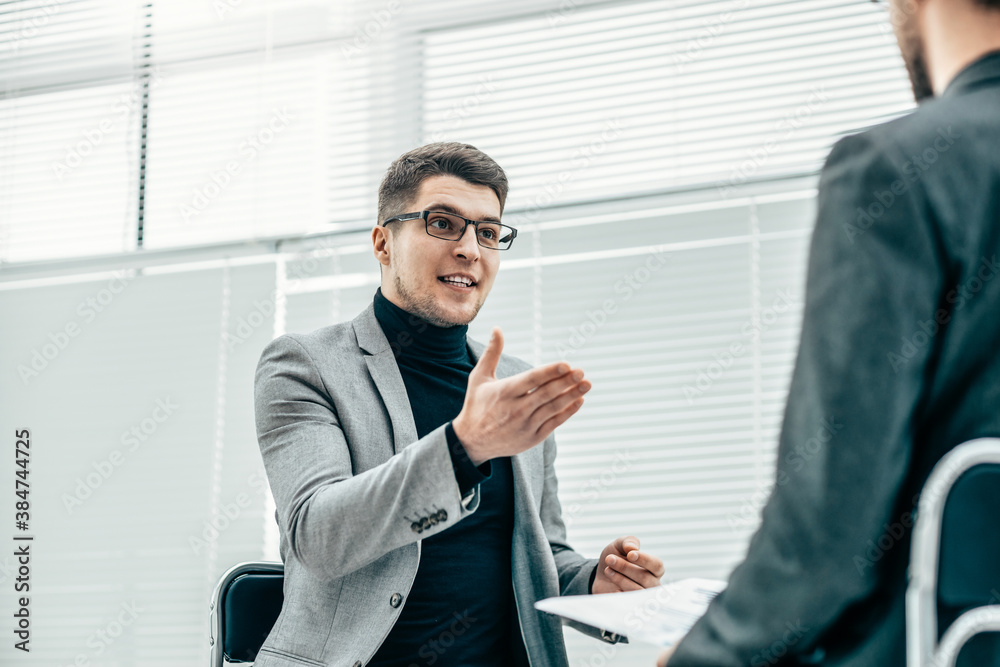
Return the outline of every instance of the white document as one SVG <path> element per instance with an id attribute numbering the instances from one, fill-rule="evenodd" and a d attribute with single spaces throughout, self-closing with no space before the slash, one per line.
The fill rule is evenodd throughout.
<path id="1" fill-rule="evenodd" d="M 706 579 L 685 579 L 670 584 L 638 591 L 604 594 L 552 597 L 535 603 L 536 609 L 628 637 L 630 642 L 639 641 L 667 647 L 677 643 L 706 611 L 710 602 L 726 587 L 726 582 Z"/>

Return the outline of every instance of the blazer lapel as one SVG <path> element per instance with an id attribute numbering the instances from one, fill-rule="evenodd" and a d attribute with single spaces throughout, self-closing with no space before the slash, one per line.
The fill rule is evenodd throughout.
<path id="1" fill-rule="evenodd" d="M 398 454 L 407 446 L 417 440 L 417 432 L 405 387 L 398 366 L 388 342 L 374 314 L 374 304 L 370 305 L 352 321 L 359 346 L 363 353 L 369 372 L 381 398 L 391 424 L 393 437 L 394 453 Z"/>

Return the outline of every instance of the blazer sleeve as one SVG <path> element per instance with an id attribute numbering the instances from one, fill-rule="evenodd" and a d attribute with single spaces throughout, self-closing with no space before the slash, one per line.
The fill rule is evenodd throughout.
<path id="1" fill-rule="evenodd" d="M 440 532 L 477 509 L 479 496 L 463 507 L 443 425 L 380 465 L 354 476 L 350 450 L 333 403 L 307 350 L 293 336 L 285 335 L 273 340 L 263 351 L 255 376 L 255 412 L 258 441 L 276 507 L 276 517 L 281 534 L 292 554 L 319 580 L 333 580 L 357 570 L 393 550 Z"/>
<path id="2" fill-rule="evenodd" d="M 864 560 L 869 541 L 877 543 L 888 527 L 909 520 L 898 508 L 908 506 L 898 497 L 911 462 L 914 416 L 920 405 L 935 346 L 933 335 L 917 335 L 941 316 L 947 271 L 943 252 L 912 174 L 898 169 L 906 160 L 866 134 L 840 140 L 832 152 L 820 180 L 818 218 L 811 244 L 801 340 L 779 441 L 775 485 L 743 563 L 732 572 L 728 586 L 677 647 L 669 667 L 734 667 L 767 663 L 768 649 L 781 645 L 791 655 L 808 653 L 851 604 L 870 596 L 877 584 L 879 565 Z"/>

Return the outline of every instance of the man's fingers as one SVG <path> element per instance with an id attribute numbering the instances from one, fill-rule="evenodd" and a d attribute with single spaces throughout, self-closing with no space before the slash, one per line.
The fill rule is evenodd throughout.
<path id="1" fill-rule="evenodd" d="M 509 378 L 510 382 L 509 390 L 513 396 L 520 396 L 536 390 L 550 381 L 560 378 L 572 370 L 569 364 L 565 362 L 559 362 L 529 370 Z"/>
<path id="2" fill-rule="evenodd" d="M 497 367 L 502 353 L 504 342 L 502 331 L 499 327 L 495 327 L 492 331 L 491 337 L 486 347 L 473 370 L 470 374 L 482 375 L 486 379 L 495 379 Z"/>
<path id="3" fill-rule="evenodd" d="M 660 585 L 660 579 L 655 573 L 641 566 L 633 564 L 619 557 L 610 554 L 605 560 L 605 564 L 609 567 L 638 584 L 644 588 L 650 588 Z"/>
<path id="4" fill-rule="evenodd" d="M 558 414 L 574 403 L 582 398 L 585 393 L 590 390 L 590 382 L 584 381 L 567 390 L 552 400 L 542 404 L 529 416 L 529 424 L 535 428 L 538 434 L 541 430 L 541 426 L 546 423 L 549 419 Z"/>
<path id="5" fill-rule="evenodd" d="M 647 570 L 657 577 L 663 577 L 665 573 L 665 567 L 660 559 L 648 553 L 637 550 L 634 550 L 627 553 L 626 557 L 629 562 L 634 564 Z"/>
<path id="6" fill-rule="evenodd" d="M 574 369 L 569 372 L 545 383 L 534 390 L 528 396 L 534 405 L 536 409 L 541 406 L 555 399 L 578 384 L 586 384 L 587 390 L 591 387 L 590 381 L 584 379 L 584 372 L 579 369 Z M 586 393 L 584 390 L 578 394 Z"/>
<path id="7" fill-rule="evenodd" d="M 611 568 L 606 565 L 604 571 L 605 576 L 623 591 L 628 591 L 643 590 L 642 586 L 634 581 Z"/>
<path id="8" fill-rule="evenodd" d="M 562 410 L 547 419 L 540 425 L 536 431 L 536 437 L 540 437 L 543 440 L 549 436 L 552 432 L 566 421 L 581 408 L 585 399 L 581 396 Z"/>
<path id="9" fill-rule="evenodd" d="M 536 427 L 565 408 L 588 392 L 592 386 L 589 381 L 585 380 L 579 382 L 573 382 L 565 389 L 550 399 L 541 395 L 529 417 L 530 423 Z M 539 394 L 549 391 L 547 384 L 546 388 L 537 390 Z"/>
<path id="10" fill-rule="evenodd" d="M 640 543 L 639 539 L 634 536 L 618 537 L 613 543 L 614 546 L 621 555 L 626 555 L 631 551 L 639 549 Z"/>

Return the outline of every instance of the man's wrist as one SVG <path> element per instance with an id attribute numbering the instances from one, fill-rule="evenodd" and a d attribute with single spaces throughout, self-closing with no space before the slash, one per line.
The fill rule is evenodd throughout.
<path id="1" fill-rule="evenodd" d="M 461 415 L 450 422 L 449 427 L 457 439 L 462 443 L 462 447 L 467 457 L 475 466 L 479 467 L 489 460 L 486 458 L 480 458 L 473 445 L 471 445 L 468 438 L 467 430 L 464 424 L 459 423 Z"/>
<path id="2" fill-rule="evenodd" d="M 453 426 L 453 421 L 445 425 L 445 432 L 456 480 L 460 491 L 463 496 L 475 486 L 490 478 L 492 471 L 492 465 L 488 462 L 477 467 L 471 459 Z"/>

